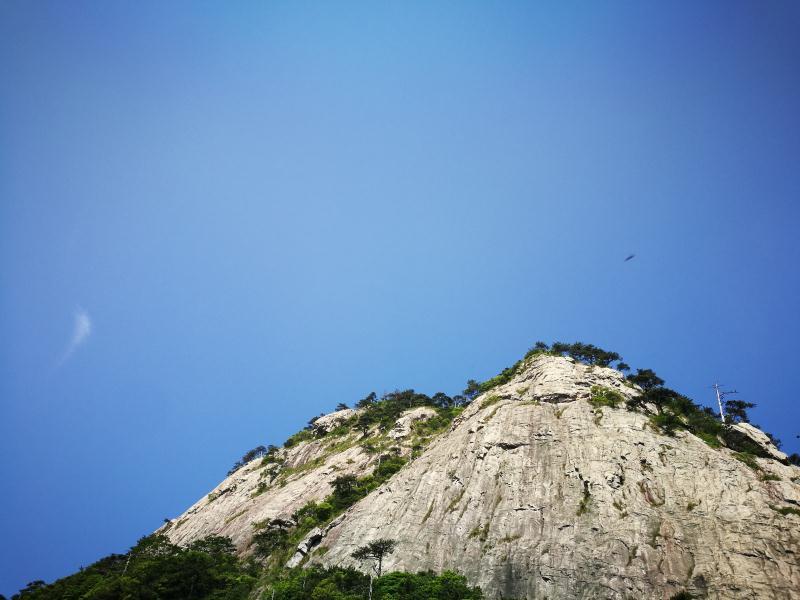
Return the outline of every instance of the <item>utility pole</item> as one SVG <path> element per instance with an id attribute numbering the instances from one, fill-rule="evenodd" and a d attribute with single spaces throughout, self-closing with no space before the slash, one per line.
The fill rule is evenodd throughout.
<path id="1" fill-rule="evenodd" d="M 726 395 L 738 393 L 735 390 L 731 391 L 725 391 L 721 390 L 721 384 L 716 383 L 712 386 L 715 390 L 721 419 L 722 423 L 726 423 L 726 419 L 723 408 L 723 401 Z"/>

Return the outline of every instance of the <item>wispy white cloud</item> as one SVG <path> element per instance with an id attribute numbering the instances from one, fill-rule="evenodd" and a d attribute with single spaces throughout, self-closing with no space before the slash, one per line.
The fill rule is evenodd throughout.
<path id="1" fill-rule="evenodd" d="M 72 337 L 57 366 L 61 366 L 76 352 L 78 348 L 84 344 L 91 334 L 92 330 L 92 321 L 87 311 L 79 307 L 75 313 Z"/>

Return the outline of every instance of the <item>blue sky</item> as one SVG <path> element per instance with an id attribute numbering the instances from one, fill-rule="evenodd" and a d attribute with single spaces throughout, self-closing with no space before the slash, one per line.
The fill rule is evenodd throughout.
<path id="1" fill-rule="evenodd" d="M 518 359 L 536 339 L 590 342 L 620 352 L 633 367 L 652 367 L 675 388 L 706 404 L 713 402 L 712 383 L 720 380 L 757 405 L 752 419 L 784 440 L 784 450 L 798 451 L 797 369 L 800 197 L 800 10 L 794 2 L 416 3 L 14 2 L 0 3 L 0 533 L 0 592 L 10 594 L 32 579 L 51 580 L 128 546 L 207 492 L 243 452 L 260 443 L 280 443 L 314 415 L 368 394 L 402 388 L 457 393 L 468 378 L 486 379 Z"/>

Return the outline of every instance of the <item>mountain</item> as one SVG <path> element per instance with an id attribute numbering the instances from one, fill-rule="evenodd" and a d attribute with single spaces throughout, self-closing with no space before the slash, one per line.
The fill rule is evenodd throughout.
<path id="1" fill-rule="evenodd" d="M 725 426 L 646 371 L 630 378 L 590 356 L 586 362 L 546 348 L 535 351 L 497 377 L 474 388 L 479 394 L 470 402 L 398 392 L 380 400 L 368 397 L 355 409 L 343 409 L 318 418 L 280 447 L 253 453 L 213 490 L 158 531 L 183 547 L 210 535 L 230 536 L 240 556 L 258 556 L 269 569 L 313 566 L 370 568 L 352 557 L 353 551 L 376 539 L 397 540 L 397 547 L 382 559 L 383 571 L 458 571 L 489 598 L 639 598 L 704 597 L 717 599 L 800 598 L 800 472 L 762 431 L 744 422 Z"/>

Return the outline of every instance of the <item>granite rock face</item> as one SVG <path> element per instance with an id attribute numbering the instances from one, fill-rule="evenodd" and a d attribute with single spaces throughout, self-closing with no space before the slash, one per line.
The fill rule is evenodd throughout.
<path id="1" fill-rule="evenodd" d="M 313 427 L 315 430 L 319 430 L 325 433 L 328 433 L 358 413 L 357 410 L 346 408 L 329 414 L 318 417 L 313 423 Z"/>
<path id="2" fill-rule="evenodd" d="M 639 393 L 612 369 L 585 366 L 567 359 L 546 356 L 533 359 L 514 380 L 476 399 L 449 431 L 372 495 L 359 502 L 320 544 L 328 551 L 317 560 L 329 565 L 355 564 L 349 556 L 356 547 L 376 538 L 397 538 L 399 546 L 386 565 L 388 569 L 413 571 L 455 569 L 465 574 L 491 598 L 667 598 L 683 589 L 712 598 L 800 598 L 800 518 L 793 513 L 781 514 L 775 507 L 800 507 L 800 469 L 759 458 L 760 472 L 753 471 L 725 449 L 715 450 L 685 431 L 669 437 L 653 431 L 646 415 L 621 408 L 594 408 L 587 400 L 594 385 L 615 389 L 627 398 Z"/>
<path id="3" fill-rule="evenodd" d="M 338 441 L 322 438 L 302 442 L 295 447 L 281 449 L 276 457 L 277 463 L 266 463 L 260 458 L 248 463 L 226 478 L 207 496 L 200 499 L 178 518 L 158 530 L 162 533 L 166 533 L 173 542 L 184 545 L 208 535 L 221 535 L 230 537 L 241 553 L 248 553 L 255 525 L 290 527 L 294 525 L 293 513 L 310 501 L 321 501 L 332 492 L 332 480 L 343 474 L 360 475 L 373 469 L 377 458 L 355 444 L 342 449 L 331 447 Z"/>
<path id="4" fill-rule="evenodd" d="M 612 599 L 665 599 L 682 590 L 713 599 L 800 598 L 800 511 L 800 474 L 800 469 L 772 459 L 756 459 L 757 469 L 742 462 L 728 448 L 715 449 L 683 430 L 670 437 L 653 430 L 646 413 L 628 411 L 624 406 L 595 408 L 589 401 L 594 386 L 613 389 L 627 399 L 641 393 L 613 369 L 587 366 L 569 359 L 544 355 L 528 359 L 512 380 L 475 399 L 446 431 L 400 471 L 324 529 L 310 534 L 294 564 L 358 565 L 350 556 L 356 548 L 379 537 L 397 539 L 398 549 L 384 561 L 384 570 L 457 570 L 483 589 L 487 598 Z M 309 500 L 319 500 L 330 492 L 332 477 L 347 472 L 363 474 L 374 468 L 375 458 L 357 444 L 336 452 L 323 437 L 281 451 L 292 470 L 252 498 L 264 468 L 248 464 L 215 488 L 216 500 L 203 499 L 165 530 L 173 540 L 182 544 L 211 533 L 229 535 L 245 553 L 254 521 L 291 518 L 292 512 Z M 778 452 L 760 431 L 748 425 L 742 431 L 771 451 Z"/>
<path id="5" fill-rule="evenodd" d="M 429 419 L 437 415 L 436 411 L 430 407 L 423 406 L 405 412 L 396 422 L 393 428 L 388 433 L 389 437 L 396 440 L 408 437 L 412 432 L 412 427 L 415 422 Z"/>
<path id="6" fill-rule="evenodd" d="M 293 514 L 308 503 L 322 501 L 333 492 L 333 480 L 344 475 L 364 476 L 373 472 L 380 460 L 380 453 L 359 443 L 380 436 L 376 426 L 367 432 L 353 431 L 343 436 L 325 436 L 335 428 L 358 415 L 359 410 L 345 409 L 315 419 L 306 433 L 305 439 L 289 447 L 280 448 L 273 456 L 257 458 L 241 467 L 226 478 L 206 496 L 200 499 L 179 517 L 159 528 L 158 532 L 166 534 L 173 543 L 184 545 L 208 535 L 229 536 L 241 554 L 246 555 L 252 551 L 251 542 L 256 531 L 265 528 L 291 528 L 296 524 Z M 403 435 L 387 436 L 393 451 L 407 457 L 412 450 L 408 436 L 411 423 L 429 418 L 437 413 L 428 408 L 409 410 L 398 419 Z M 301 559 L 321 538 L 312 537 L 307 546 L 300 545 Z"/>

